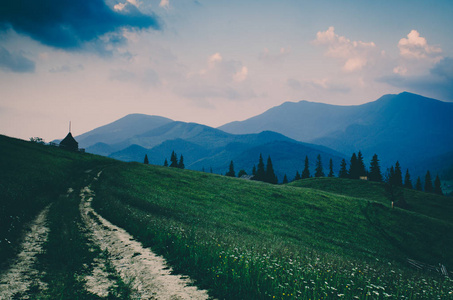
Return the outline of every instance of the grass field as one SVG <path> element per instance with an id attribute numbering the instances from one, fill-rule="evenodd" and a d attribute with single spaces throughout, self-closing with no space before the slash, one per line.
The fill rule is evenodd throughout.
<path id="1" fill-rule="evenodd" d="M 196 278 L 201 286 L 212 290 L 213 296 L 226 299 L 287 298 L 316 299 L 338 297 L 365 299 L 371 295 L 375 298 L 402 296 L 414 299 L 451 295 L 452 283 L 434 274 L 421 274 L 406 267 L 406 259 L 411 258 L 434 264 L 441 262 L 449 268 L 453 263 L 449 255 L 453 249 L 451 233 L 453 223 L 444 220 L 445 212 L 438 210 L 440 218 L 435 218 L 434 207 L 428 215 L 391 207 L 377 194 L 381 187 L 370 186 L 367 192 L 354 197 L 297 186 L 276 186 L 197 172 L 136 164 L 128 164 L 106 168 L 96 189 L 95 207 L 111 221 L 128 230 L 146 245 L 151 247 L 166 257 L 178 270 Z M 407 199 L 410 204 L 418 207 L 423 205 Z M 345 185 L 341 180 L 330 184 Z"/>
<path id="2" fill-rule="evenodd" d="M 189 275 L 201 287 L 209 290 L 211 296 L 220 299 L 383 299 L 392 298 L 415 299 L 446 299 L 453 297 L 453 282 L 434 272 L 413 270 L 406 262 L 407 257 L 432 265 L 444 264 L 449 270 L 453 268 L 453 243 L 452 198 L 436 196 L 414 191 L 404 191 L 409 210 L 391 209 L 382 185 L 366 182 L 326 178 L 305 180 L 279 186 L 198 172 L 132 163 L 123 163 L 92 155 L 68 152 L 55 148 L 12 139 L 0 136 L 0 187 L 1 199 L 0 256 L 3 270 L 16 252 L 24 225 L 46 205 L 52 203 L 49 215 L 49 240 L 39 260 L 40 268 L 46 272 L 43 279 L 48 285 L 48 291 L 34 296 L 45 299 L 100 299 L 86 292 L 78 278 L 89 272 L 93 259 L 103 255 L 81 234 L 77 192 L 68 194 L 68 188 L 81 189 L 98 171 L 103 170 L 101 177 L 92 187 L 96 194 L 93 204 L 96 211 L 116 225 L 125 229 L 145 246 L 164 256 L 177 273 Z M 109 295 L 109 299 L 129 299 L 129 286 L 113 275 L 117 286 Z"/>

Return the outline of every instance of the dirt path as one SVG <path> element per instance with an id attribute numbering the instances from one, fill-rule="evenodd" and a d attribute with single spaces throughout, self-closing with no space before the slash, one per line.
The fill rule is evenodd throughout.
<path id="1" fill-rule="evenodd" d="M 35 269 L 35 264 L 37 260 L 37 255 L 43 251 L 43 243 L 47 240 L 49 229 L 46 225 L 46 220 L 50 205 L 43 209 L 40 213 L 33 221 L 21 245 L 21 251 L 9 269 L 0 276 L 0 299 L 11 299 L 14 297 L 18 299 L 27 299 L 27 292 L 32 286 L 41 290 L 46 289 L 46 284 L 41 281 L 40 280 L 41 275 L 39 271 Z"/>
<path id="2" fill-rule="evenodd" d="M 102 251 L 107 251 L 109 255 L 109 261 L 121 277 L 124 282 L 130 284 L 132 291 L 132 299 L 208 299 L 207 292 L 190 285 L 190 281 L 179 276 L 173 275 L 162 257 L 156 255 L 147 248 L 143 248 L 141 244 L 133 239 L 133 237 L 124 230 L 112 224 L 94 211 L 91 206 L 91 202 L 94 194 L 87 185 L 80 193 L 81 199 L 80 209 L 85 226 L 90 230 L 91 240 L 100 247 Z M 102 271 L 102 267 L 96 268 L 91 277 L 87 279 L 87 289 L 91 292 L 100 296 L 105 295 L 109 287 L 113 282 L 108 282 L 108 273 Z M 99 285 L 90 285 L 90 282 L 96 282 L 96 281 L 104 283 Z M 99 177 L 99 173 L 95 180 Z"/>

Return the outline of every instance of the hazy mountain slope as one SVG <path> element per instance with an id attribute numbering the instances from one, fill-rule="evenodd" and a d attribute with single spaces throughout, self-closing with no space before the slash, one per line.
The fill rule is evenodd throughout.
<path id="1" fill-rule="evenodd" d="M 79 147 L 86 148 L 100 142 L 111 145 L 118 143 L 133 136 L 138 135 L 173 121 L 170 119 L 158 116 L 153 116 L 141 114 L 130 114 L 118 120 L 90 131 L 76 137 L 76 139 L 79 143 Z"/>
<path id="2" fill-rule="evenodd" d="M 427 157 L 434 156 L 449 152 L 453 149 L 453 103 L 448 103 L 405 92 L 397 95 L 386 95 L 373 102 L 355 106 L 337 106 L 303 101 L 296 103 L 285 103 L 253 118 L 240 122 L 235 122 L 224 125 L 218 128 L 231 133 L 249 133 L 258 132 L 265 129 L 275 131 L 292 138 L 316 144 L 323 145 L 348 155 L 361 149 L 367 161 L 375 152 L 380 156 L 384 164 L 393 163 L 397 160 L 404 160 L 408 165 Z"/>
<path id="3" fill-rule="evenodd" d="M 339 130 L 320 138 L 312 140 L 312 142 L 321 144 L 344 153 L 361 150 L 369 156 L 377 152 L 383 161 L 394 161 L 399 160 L 409 164 L 434 156 L 443 154 L 453 150 L 453 103 L 447 103 L 408 93 L 383 97 L 376 101 L 361 106 L 361 112 L 362 118 L 350 125 L 344 130 Z"/>

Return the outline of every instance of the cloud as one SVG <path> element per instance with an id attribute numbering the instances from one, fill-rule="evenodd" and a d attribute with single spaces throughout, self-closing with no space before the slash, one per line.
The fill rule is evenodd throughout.
<path id="1" fill-rule="evenodd" d="M 214 53 L 208 57 L 206 67 L 198 72 L 193 72 L 188 74 L 185 80 L 175 86 L 174 90 L 181 95 L 190 99 L 195 100 L 195 104 L 200 104 L 204 106 L 212 106 L 210 102 L 214 99 L 222 100 L 238 100 L 256 97 L 252 89 L 247 83 L 249 78 L 249 69 L 239 61 L 226 59 L 219 53 Z"/>
<path id="2" fill-rule="evenodd" d="M 11 53 L 6 49 L 0 45 L 0 69 L 4 69 L 8 71 L 20 73 L 33 73 L 35 70 L 35 62 L 25 57 L 20 53 Z"/>
<path id="3" fill-rule="evenodd" d="M 335 33 L 335 28 L 332 26 L 323 32 L 321 31 L 317 33 L 316 39 L 311 43 L 315 45 L 327 47 L 326 56 L 337 58 L 343 61 L 343 71 L 348 72 L 358 71 L 362 69 L 372 61 L 378 53 L 375 44 L 372 42 L 352 41 L 343 36 L 340 36 Z"/>
<path id="4" fill-rule="evenodd" d="M 384 76 L 377 79 L 378 82 L 383 82 L 393 86 L 424 95 L 430 95 L 438 99 L 453 102 L 453 58 L 446 57 L 442 59 L 437 63 L 427 72 L 423 74 L 409 75 L 394 74 L 389 76 Z"/>
<path id="5" fill-rule="evenodd" d="M 169 8 L 169 0 L 161 0 L 159 6 L 165 8 Z"/>
<path id="6" fill-rule="evenodd" d="M 259 58 L 262 61 L 268 63 L 275 63 L 283 61 L 285 57 L 287 57 L 291 51 L 291 49 L 289 48 L 285 48 L 281 47 L 278 53 L 271 53 L 268 48 L 264 48 L 263 52 L 260 53 Z"/>
<path id="7" fill-rule="evenodd" d="M 347 93 L 351 91 L 349 87 L 338 83 L 334 83 L 328 78 L 308 80 L 300 81 L 290 77 L 287 81 L 287 85 L 291 88 L 295 90 L 301 90 L 309 88 L 311 89 L 326 90 L 324 91 L 334 92 Z"/>
<path id="8" fill-rule="evenodd" d="M 80 1 L 76 0 L 15 0 L 3 3 L 0 12 L 0 30 L 6 31 L 9 27 L 20 33 L 29 36 L 45 45 L 64 50 L 77 50 L 83 48 L 86 43 L 93 42 L 99 42 L 99 38 L 108 33 L 116 32 L 123 27 L 139 29 L 145 29 L 149 28 L 160 29 L 160 20 L 154 15 L 143 15 L 129 0 L 119 9 L 112 10 L 103 0 Z"/>
<path id="9" fill-rule="evenodd" d="M 411 30 L 411 31 L 407 36 L 407 38 L 403 38 L 399 40 L 398 46 L 401 56 L 408 59 L 427 59 L 435 61 L 439 61 L 442 57 L 439 55 L 442 51 L 441 47 L 432 46 L 428 45 L 427 40 L 423 37 L 420 36 L 419 32 L 415 30 Z"/>

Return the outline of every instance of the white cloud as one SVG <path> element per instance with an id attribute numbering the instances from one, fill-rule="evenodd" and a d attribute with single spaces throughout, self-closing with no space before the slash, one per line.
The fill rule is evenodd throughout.
<path id="1" fill-rule="evenodd" d="M 243 66 L 240 71 L 239 71 L 233 75 L 233 80 L 237 82 L 241 82 L 245 80 L 247 78 L 248 72 L 248 68 L 245 66 Z"/>
<path id="2" fill-rule="evenodd" d="M 332 26 L 323 32 L 321 31 L 317 33 L 316 39 L 311 42 L 315 45 L 324 46 L 328 47 L 328 48 L 325 54 L 330 57 L 338 58 L 344 61 L 343 71 L 350 72 L 361 70 L 379 55 L 374 42 L 352 41 L 344 36 L 340 36 L 335 33 L 335 28 Z"/>
<path id="3" fill-rule="evenodd" d="M 439 55 L 443 50 L 439 47 L 429 45 L 424 37 L 421 37 L 418 31 L 412 30 L 407 36 L 407 38 L 403 38 L 399 40 L 398 47 L 400 51 L 400 55 L 405 58 L 412 59 L 427 59 L 437 63 L 439 61 L 443 58 Z"/>
<path id="4" fill-rule="evenodd" d="M 159 6 L 165 8 L 169 8 L 169 0 L 161 0 Z"/>
<path id="5" fill-rule="evenodd" d="M 133 5 L 138 8 L 140 3 L 135 0 L 128 0 L 124 3 L 119 3 L 113 6 L 114 10 L 121 11 L 123 11 L 128 4 L 128 3 Z"/>
<path id="6" fill-rule="evenodd" d="M 406 67 L 404 66 L 398 66 L 394 68 L 393 69 L 393 73 L 401 75 L 403 75 L 407 74 L 407 70 L 408 71 Z"/>

